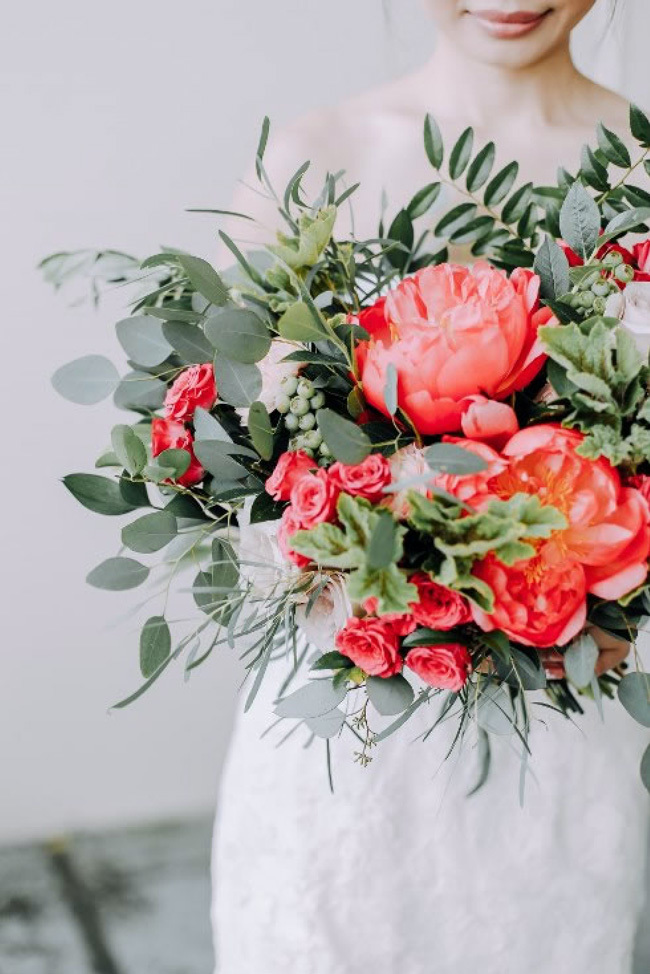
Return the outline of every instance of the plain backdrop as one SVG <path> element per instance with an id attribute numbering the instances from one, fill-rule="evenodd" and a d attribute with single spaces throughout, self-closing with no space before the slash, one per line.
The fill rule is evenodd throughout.
<path id="1" fill-rule="evenodd" d="M 2 460 L 2 639 L 0 645 L 0 841 L 47 834 L 75 827 L 201 812 L 212 807 L 235 704 L 240 671 L 233 653 L 220 653 L 185 685 L 180 668 L 171 667 L 153 691 L 127 711 L 108 713 L 109 706 L 138 685 L 137 631 L 132 621 L 121 619 L 134 594 L 123 597 L 90 589 L 83 580 L 90 568 L 117 551 L 118 533 L 114 519 L 87 514 L 66 492 L 59 481 L 64 472 L 90 470 L 119 414 L 108 404 L 84 410 L 55 396 L 48 379 L 58 365 L 88 352 L 103 351 L 121 362 L 112 324 L 126 313 L 124 293 L 117 292 L 97 311 L 89 304 L 74 308 L 42 282 L 34 267 L 42 256 L 60 249 L 116 246 L 141 257 L 170 244 L 210 257 L 215 251 L 215 227 L 210 218 L 185 213 L 186 206 L 227 206 L 236 180 L 250 162 L 264 113 L 277 125 L 315 106 L 332 102 L 408 69 L 427 57 L 434 43 L 433 31 L 417 0 L 392 0 L 388 27 L 381 0 L 331 0 L 327 2 L 239 0 L 112 0 L 109 4 L 64 0 L 54 4 L 38 1 L 5 10 L 0 41 L 0 222 L 3 433 Z M 647 0 L 625 0 L 626 21 L 604 38 L 607 0 L 602 0 L 580 40 L 580 58 L 592 73 L 650 106 L 650 78 L 645 70 L 650 12 Z"/>

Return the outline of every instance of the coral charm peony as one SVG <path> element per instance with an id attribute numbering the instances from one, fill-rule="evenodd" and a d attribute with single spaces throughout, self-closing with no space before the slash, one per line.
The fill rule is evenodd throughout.
<path id="1" fill-rule="evenodd" d="M 483 261 L 470 268 L 449 264 L 427 267 L 401 282 L 387 297 L 381 317 L 373 307 L 361 315 L 358 322 L 372 335 L 370 340 L 359 344 L 357 352 L 360 379 L 367 402 L 384 414 L 388 414 L 385 399 L 389 365 L 393 364 L 398 376 L 398 404 L 421 434 L 429 435 L 460 430 L 463 416 L 478 395 L 501 399 L 530 382 L 542 366 L 545 356 L 537 341 L 537 328 L 551 318 L 551 311 L 539 307 L 539 278 L 528 270 L 517 269 L 510 278 Z"/>
<path id="2" fill-rule="evenodd" d="M 474 619 L 485 629 L 501 628 L 518 641 L 541 647 L 567 643 L 579 633 L 585 622 L 587 592 L 610 601 L 621 598 L 642 584 L 647 577 L 650 536 L 647 501 L 638 489 L 623 486 L 618 473 L 607 460 L 591 461 L 576 452 L 584 438 L 580 433 L 549 425 L 530 427 L 514 435 L 502 452 L 510 466 L 486 485 L 489 491 L 505 499 L 519 492 L 536 494 L 542 501 L 556 507 L 564 514 L 568 525 L 539 546 L 536 558 L 507 567 L 491 556 L 476 565 L 473 573 L 491 585 L 496 597 L 496 609 L 490 616 L 474 608 Z"/>

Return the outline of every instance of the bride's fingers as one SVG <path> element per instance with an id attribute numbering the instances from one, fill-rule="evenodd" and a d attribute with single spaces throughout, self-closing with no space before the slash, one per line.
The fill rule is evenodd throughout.
<path id="1" fill-rule="evenodd" d="M 596 674 L 600 676 L 608 670 L 613 669 L 625 660 L 630 650 L 630 643 L 615 637 L 596 626 L 592 626 L 589 631 L 594 638 L 599 648 L 600 652 L 599 658 L 596 667 Z"/>

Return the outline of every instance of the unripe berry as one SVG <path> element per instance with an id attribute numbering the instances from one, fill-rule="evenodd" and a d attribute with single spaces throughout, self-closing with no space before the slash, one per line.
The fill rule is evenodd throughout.
<path id="1" fill-rule="evenodd" d="M 580 294 L 580 305 L 584 308 L 588 309 L 592 307 L 594 303 L 595 297 L 592 291 L 591 290 L 585 291 Z"/>
<path id="2" fill-rule="evenodd" d="M 319 448 L 319 453 L 324 457 L 328 457 L 328 458 L 332 456 L 331 451 L 327 443 L 323 441 Z"/>
<path id="3" fill-rule="evenodd" d="M 322 435 L 318 429 L 312 429 L 304 434 L 304 441 L 309 448 L 315 450 L 320 448 L 322 444 Z"/>
<path id="4" fill-rule="evenodd" d="M 623 283 L 630 283 L 634 278 L 634 270 L 630 265 L 623 263 L 616 267 L 614 274 L 615 278 Z"/>
<path id="5" fill-rule="evenodd" d="M 596 297 L 592 309 L 595 314 L 599 315 L 603 315 L 606 310 L 606 299 L 603 297 Z"/>
<path id="6" fill-rule="evenodd" d="M 276 410 L 282 414 L 285 414 L 289 412 L 290 406 L 290 400 L 288 396 L 283 394 L 279 394 L 276 400 Z"/>
<path id="7" fill-rule="evenodd" d="M 283 378 L 280 383 L 280 386 L 284 394 L 289 397 L 295 395 L 298 384 L 297 376 L 289 375 Z"/>
<path id="8" fill-rule="evenodd" d="M 292 413 L 286 415 L 284 420 L 285 426 L 289 432 L 294 432 L 298 430 L 299 426 L 299 418 Z"/>
<path id="9" fill-rule="evenodd" d="M 607 253 L 603 259 L 602 263 L 606 267 L 610 268 L 614 268 L 623 263 L 623 256 L 617 251 L 612 250 Z"/>
<path id="10" fill-rule="evenodd" d="M 308 379 L 301 378 L 298 383 L 296 390 L 296 395 L 308 401 L 314 394 L 315 390 L 313 383 Z"/>
<path id="11" fill-rule="evenodd" d="M 304 431 L 308 431 L 312 430 L 316 424 L 316 418 L 314 413 L 308 412 L 300 418 L 299 422 L 299 426 L 300 430 Z"/>
<path id="12" fill-rule="evenodd" d="M 607 297 L 610 292 L 610 285 L 607 281 L 600 279 L 595 283 L 591 286 L 591 290 L 596 297 Z"/>
<path id="13" fill-rule="evenodd" d="M 309 412 L 309 403 L 307 399 L 297 396 L 290 400 L 290 412 L 298 417 L 303 416 Z"/>
<path id="14" fill-rule="evenodd" d="M 317 391 L 314 395 L 310 400 L 310 407 L 314 410 L 318 410 L 324 406 L 326 401 L 325 396 L 322 391 Z"/>

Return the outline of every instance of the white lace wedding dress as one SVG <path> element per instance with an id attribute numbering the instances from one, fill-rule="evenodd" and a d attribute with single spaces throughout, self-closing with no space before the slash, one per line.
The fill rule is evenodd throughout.
<path id="1" fill-rule="evenodd" d="M 221 786 L 213 858 L 215 932 L 218 974 L 630 974 L 635 933 L 642 913 L 648 804 L 637 770 L 648 735 L 616 703 L 605 701 L 605 723 L 590 702 L 576 726 L 542 708 L 532 736 L 532 754 L 523 810 L 518 803 L 520 752 L 511 739 L 498 739 L 488 781 L 474 796 L 466 798 L 477 765 L 470 748 L 443 762 L 452 725 L 440 726 L 426 742 L 412 740 L 435 720 L 433 708 L 421 707 L 405 730 L 378 745 L 370 767 L 363 769 L 350 758 L 357 742 L 350 735 L 333 748 L 334 795 L 329 791 L 324 741 L 316 740 L 307 751 L 300 731 L 276 748 L 289 723 L 261 738 L 271 721 L 272 702 L 281 676 L 272 674 L 251 713 L 239 716 Z"/>

